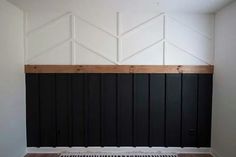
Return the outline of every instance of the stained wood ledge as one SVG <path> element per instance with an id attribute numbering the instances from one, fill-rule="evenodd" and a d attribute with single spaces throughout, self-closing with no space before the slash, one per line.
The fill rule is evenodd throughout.
<path id="1" fill-rule="evenodd" d="M 214 70 L 214 66 L 212 65 L 196 65 L 198 66 L 192 65 L 150 65 L 152 66 L 146 65 L 25 65 L 25 73 L 187 73 L 208 74 L 213 74 Z"/>

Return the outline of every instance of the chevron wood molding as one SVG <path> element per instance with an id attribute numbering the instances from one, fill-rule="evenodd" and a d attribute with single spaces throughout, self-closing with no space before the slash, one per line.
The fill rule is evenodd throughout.
<path id="1" fill-rule="evenodd" d="M 181 53 L 180 57 L 175 58 L 178 63 L 185 65 L 192 61 L 185 62 L 191 58 L 193 61 L 193 65 L 209 65 L 213 64 L 213 50 L 210 49 L 212 40 L 212 38 L 175 19 L 167 14 L 161 13 L 151 17 L 131 28 L 123 32 L 122 31 L 122 13 L 117 12 L 116 21 L 116 35 L 98 26 L 92 22 L 72 12 L 67 12 L 30 31 L 28 29 L 28 20 L 27 13 L 25 13 L 25 64 L 34 64 L 38 58 L 45 58 L 45 62 L 48 64 L 56 64 L 53 62 L 47 62 L 46 54 L 48 54 L 55 49 L 67 43 L 71 43 L 71 48 L 64 52 L 66 53 L 70 53 L 71 61 L 65 64 L 72 65 L 81 64 L 77 58 L 80 58 L 81 53 L 79 47 L 80 47 L 92 53 L 89 55 L 96 55 L 92 58 L 100 57 L 99 62 L 95 59 L 91 60 L 87 56 L 88 62 L 84 61 L 82 62 L 89 64 L 92 62 L 99 64 L 106 64 L 106 62 L 116 65 L 128 64 L 131 62 L 137 64 L 148 64 L 148 60 L 158 57 L 151 63 L 157 65 L 174 64 L 176 62 L 168 61 L 168 57 L 171 57 L 169 50 L 166 46 L 171 45 L 175 47 Z M 168 20 L 171 20 L 184 30 L 191 32 L 193 35 L 193 40 L 197 40 L 197 42 L 189 45 L 188 42 L 184 43 L 179 38 L 171 37 L 172 34 L 168 33 L 170 28 Z M 155 45 L 162 45 L 162 49 L 160 50 L 155 49 Z M 57 60 L 57 55 L 55 55 L 53 60 Z M 208 43 L 204 45 L 206 39 Z M 152 52 L 150 56 L 149 50 Z M 198 48 L 202 45 L 203 48 Z"/>

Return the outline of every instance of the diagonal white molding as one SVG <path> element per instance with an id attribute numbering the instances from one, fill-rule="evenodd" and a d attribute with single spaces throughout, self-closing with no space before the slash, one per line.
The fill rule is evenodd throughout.
<path id="1" fill-rule="evenodd" d="M 120 63 L 111 60 L 105 56 L 98 52 L 92 49 L 81 43 L 77 41 L 75 41 L 76 43 L 77 44 L 82 47 L 93 53 L 94 53 L 99 56 L 111 63 L 114 64 L 118 65 Z"/>
<path id="2" fill-rule="evenodd" d="M 68 17 L 73 14 L 70 12 L 68 12 L 64 14 L 54 19 L 53 19 L 46 23 L 28 32 L 27 35 L 28 37 L 31 33 L 32 34 L 48 26 L 56 22 L 65 17 Z"/>
<path id="3" fill-rule="evenodd" d="M 201 58 L 194 55 L 190 52 L 182 48 L 171 42 L 167 41 L 165 42 L 167 43 L 182 51 L 187 54 L 202 62 L 208 65 L 212 65 L 211 64 Z"/>
<path id="4" fill-rule="evenodd" d="M 165 13 L 161 13 L 152 17 L 147 20 L 145 20 L 145 21 L 141 23 L 136 26 L 135 26 L 127 31 L 121 34 L 121 36 L 125 36 L 130 33 L 134 31 L 134 30 L 138 30 L 137 29 L 146 25 L 150 22 L 156 19 Z"/>
<path id="5" fill-rule="evenodd" d="M 81 17 L 77 15 L 75 15 L 76 18 L 86 23 L 91 26 L 92 26 L 97 29 L 115 38 L 118 38 L 118 36 L 113 34 L 114 33 L 109 33 L 111 32 L 107 31 L 104 29 L 96 25 Z"/>
<path id="6" fill-rule="evenodd" d="M 122 58 L 122 62 L 123 62 L 133 57 L 138 54 L 139 54 L 152 47 L 158 44 L 164 40 L 162 39 L 157 41 L 156 41 L 144 48 L 138 51 L 127 57 L 123 59 Z"/>
<path id="7" fill-rule="evenodd" d="M 49 53 L 53 50 L 61 46 L 62 46 L 67 43 L 72 41 L 70 37 L 69 39 L 67 39 L 49 48 L 40 52 L 29 59 L 26 61 L 29 62 L 35 59 L 36 58 L 37 58 L 47 53 Z"/>
<path id="8" fill-rule="evenodd" d="M 203 37 L 209 40 L 213 40 L 212 37 L 204 33 L 203 33 L 196 29 L 182 22 L 181 22 L 175 18 L 170 16 L 171 15 L 166 15 L 166 16 L 179 24 L 184 28 L 194 32 Z"/>

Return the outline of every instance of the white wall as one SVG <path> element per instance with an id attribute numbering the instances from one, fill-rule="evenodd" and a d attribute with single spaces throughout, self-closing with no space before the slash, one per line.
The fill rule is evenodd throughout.
<path id="1" fill-rule="evenodd" d="M 68 12 L 70 10 L 59 11 L 44 9 L 43 10 L 37 9 L 27 11 L 26 32 L 27 49 L 26 58 L 26 64 L 121 64 L 166 65 L 180 65 L 205 65 L 214 63 L 214 51 L 213 47 L 214 37 L 214 14 L 171 13 L 149 12 L 119 12 L 108 10 L 99 10 L 81 7 L 82 9 L 75 10 Z"/>
<path id="2" fill-rule="evenodd" d="M 23 156 L 26 148 L 25 125 L 25 96 L 24 77 L 23 64 L 24 66 L 23 37 L 23 13 L 17 8 L 11 4 L 3 0 L 0 0 L 0 157 L 19 157 Z"/>
<path id="3" fill-rule="evenodd" d="M 236 1 L 234 3 L 223 9 L 216 14 L 215 45 L 215 64 L 214 85 L 213 108 L 213 115 L 212 138 L 212 144 L 213 152 L 218 155 L 217 157 L 236 157 L 236 94 L 236 57 Z"/>

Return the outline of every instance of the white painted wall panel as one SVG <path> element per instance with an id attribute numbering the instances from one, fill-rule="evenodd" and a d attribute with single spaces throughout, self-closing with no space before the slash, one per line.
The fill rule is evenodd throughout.
<path id="1" fill-rule="evenodd" d="M 66 15 L 59 19 L 50 23 L 44 27 L 40 27 L 40 28 L 32 32 L 31 31 L 28 37 L 29 55 L 29 57 L 30 59 L 37 56 L 38 55 L 40 55 L 40 53 L 44 53 L 45 51 L 49 51 L 55 47 L 59 46 L 65 42 L 67 40 L 71 38 L 70 20 L 70 16 Z"/>
<path id="2" fill-rule="evenodd" d="M 166 36 L 167 42 L 169 42 L 186 51 L 206 62 L 206 63 L 213 64 L 213 40 L 209 39 L 198 32 L 197 32 L 190 28 L 185 25 L 183 25 L 174 19 L 170 17 L 167 16 L 166 21 Z"/>
<path id="3" fill-rule="evenodd" d="M 192 13 L 178 13 L 174 12 L 176 13 L 168 13 L 167 16 L 171 17 L 177 20 L 180 24 L 188 27 L 194 31 L 195 31 L 204 36 L 211 39 L 214 39 L 214 20 L 215 15 L 214 14 L 210 14 L 198 13 L 200 14 Z"/>
<path id="4" fill-rule="evenodd" d="M 77 44 L 76 45 L 76 50 L 75 54 L 76 58 L 76 62 L 77 64 L 86 65 L 110 65 L 115 64 L 111 62 L 107 59 L 106 59 L 100 55 L 85 48 Z"/>
<path id="5" fill-rule="evenodd" d="M 149 47 L 150 46 L 159 42 L 163 39 L 163 15 L 160 15 L 160 16 L 134 30 L 125 35 L 122 39 L 122 44 L 123 48 L 122 55 L 124 58 L 128 57 L 131 55 Z"/>
<path id="6" fill-rule="evenodd" d="M 106 9 L 102 10 L 98 10 L 97 11 L 96 6 L 92 7 L 86 8 L 77 9 L 79 10 L 74 10 L 74 14 L 77 15 L 78 15 L 84 19 L 85 19 L 91 23 L 101 28 L 102 28 L 108 32 L 113 33 L 111 34 L 116 34 L 117 21 L 116 16 L 117 16 L 115 11 L 111 11 Z"/>
<path id="7" fill-rule="evenodd" d="M 61 45 L 48 52 L 44 53 L 39 56 L 32 59 L 33 60 L 28 61 L 29 64 L 47 64 L 58 65 L 56 64 L 68 65 L 72 64 L 71 47 L 71 42 L 68 42 Z"/>
<path id="8" fill-rule="evenodd" d="M 120 28 L 122 33 L 126 32 L 135 27 L 143 23 L 151 18 L 156 16 L 160 14 L 160 12 L 121 12 L 120 15 L 122 23 L 121 25 L 122 27 Z"/>
<path id="9" fill-rule="evenodd" d="M 57 59 L 47 59 L 40 54 L 49 53 L 66 42 L 72 41 L 72 45 L 80 45 L 83 49 L 76 46 L 70 49 L 70 54 L 80 54 L 80 57 L 73 55 L 70 64 L 145 64 L 150 65 L 171 64 L 197 64 L 202 65 L 209 64 L 213 64 L 214 58 L 212 34 L 214 23 L 214 17 L 209 14 L 194 14 L 188 15 L 181 13 L 167 13 L 169 14 L 154 12 L 129 12 L 119 13 L 105 10 L 98 12 L 96 10 L 81 8 L 83 9 L 68 13 L 65 12 L 60 15 L 56 12 L 44 11 L 50 14 L 35 12 L 32 9 L 28 14 L 28 22 L 29 28 L 27 32 L 31 32 L 27 37 L 28 44 L 27 59 L 32 64 L 55 64 Z M 162 49 L 156 45 L 163 43 L 170 44 L 177 48 L 176 52 L 168 52 L 171 49 L 164 46 Z M 69 64 L 67 59 L 69 55 L 65 55 L 65 61 L 60 61 L 57 63 Z M 180 56 L 177 62 L 175 59 L 178 55 L 178 51 Z M 39 15 L 39 21 L 35 20 Z M 97 56 L 99 61 L 95 61 Z M 168 53 L 168 55 L 163 55 L 164 53 Z M 159 59 L 161 55 L 162 53 L 162 59 Z"/>
<path id="10" fill-rule="evenodd" d="M 163 65 L 163 42 L 161 42 L 143 51 L 136 54 L 135 55 L 128 58 L 123 61 L 122 64 L 127 65 Z"/>
<path id="11" fill-rule="evenodd" d="M 166 47 L 165 58 L 166 58 L 165 63 L 167 65 L 205 65 L 207 64 L 198 59 L 194 57 L 190 54 L 170 44 L 166 43 Z"/>
<path id="12" fill-rule="evenodd" d="M 90 49 L 91 49 L 104 56 L 112 61 L 116 61 L 117 51 L 117 39 L 101 30 L 83 21 L 78 18 L 76 18 L 76 39 L 77 41 Z"/>

